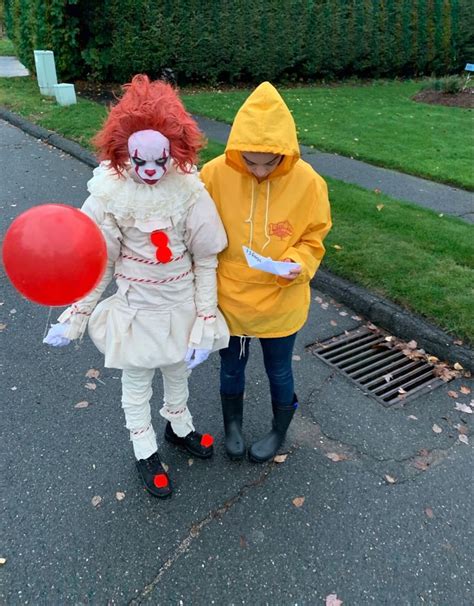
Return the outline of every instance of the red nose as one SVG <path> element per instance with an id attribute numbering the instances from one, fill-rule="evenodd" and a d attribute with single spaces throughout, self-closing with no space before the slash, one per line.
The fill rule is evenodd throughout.
<path id="1" fill-rule="evenodd" d="M 145 169 L 145 171 L 144 171 L 148 176 L 152 177 L 154 174 L 155 176 L 156 170 L 154 169 Z"/>

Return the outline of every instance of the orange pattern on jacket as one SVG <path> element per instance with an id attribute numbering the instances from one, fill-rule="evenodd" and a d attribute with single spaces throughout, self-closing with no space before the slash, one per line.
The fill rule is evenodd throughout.
<path id="1" fill-rule="evenodd" d="M 232 335 L 245 335 L 259 337 L 278 337 L 290 335 L 299 330 L 306 321 L 310 302 L 310 280 L 314 275 L 325 253 L 323 241 L 331 226 L 330 210 L 326 183 L 309 164 L 301 160 L 294 121 L 288 108 L 275 88 L 265 81 L 246 100 L 237 114 L 232 127 L 225 153 L 206 164 L 201 171 L 201 177 L 216 204 L 227 233 L 229 245 L 219 256 L 218 277 L 218 292 L 219 306 L 225 317 Z M 248 267 L 242 248 L 243 245 L 275 260 L 290 258 L 302 266 L 302 271 L 296 280 L 291 281 Z M 248 170 L 241 157 L 241 152 L 256 152 L 280 154 L 285 157 L 273 172 L 260 183 Z M 292 229 L 274 229 L 278 224 Z"/>

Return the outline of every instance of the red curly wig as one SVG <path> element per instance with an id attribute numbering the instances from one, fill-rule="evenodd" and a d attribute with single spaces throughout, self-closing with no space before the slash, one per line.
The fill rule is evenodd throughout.
<path id="1" fill-rule="evenodd" d="M 197 162 L 197 154 L 204 144 L 204 138 L 197 125 L 187 112 L 172 86 L 162 81 L 150 82 L 148 76 L 139 74 L 133 77 L 131 83 L 124 85 L 124 94 L 117 104 L 111 110 L 102 128 L 92 140 L 98 150 L 99 160 L 108 160 L 119 175 L 129 163 L 128 139 L 135 132 L 149 129 L 158 131 L 170 140 L 170 153 L 174 162 L 181 171 L 189 173 Z"/>

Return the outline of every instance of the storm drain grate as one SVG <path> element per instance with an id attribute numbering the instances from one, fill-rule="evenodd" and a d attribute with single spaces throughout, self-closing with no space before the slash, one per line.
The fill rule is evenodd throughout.
<path id="1" fill-rule="evenodd" d="M 406 401 L 434 389 L 444 382 L 435 375 L 435 367 L 422 359 L 413 359 L 406 355 L 399 349 L 390 348 L 387 342 L 387 334 L 380 332 L 373 332 L 364 326 L 355 330 L 322 342 L 311 348 L 312 353 L 334 367 L 338 369 L 362 388 L 364 392 L 373 396 L 385 406 L 389 406 Z"/>

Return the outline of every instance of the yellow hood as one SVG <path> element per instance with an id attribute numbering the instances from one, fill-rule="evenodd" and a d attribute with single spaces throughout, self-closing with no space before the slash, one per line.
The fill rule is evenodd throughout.
<path id="1" fill-rule="evenodd" d="M 278 167 L 269 175 L 270 180 L 288 173 L 300 157 L 295 124 L 291 113 L 277 90 L 268 82 L 262 82 L 246 100 L 237 113 L 230 133 L 225 153 L 227 164 L 242 173 L 250 174 L 241 157 L 241 151 L 281 154 L 285 157 Z"/>

